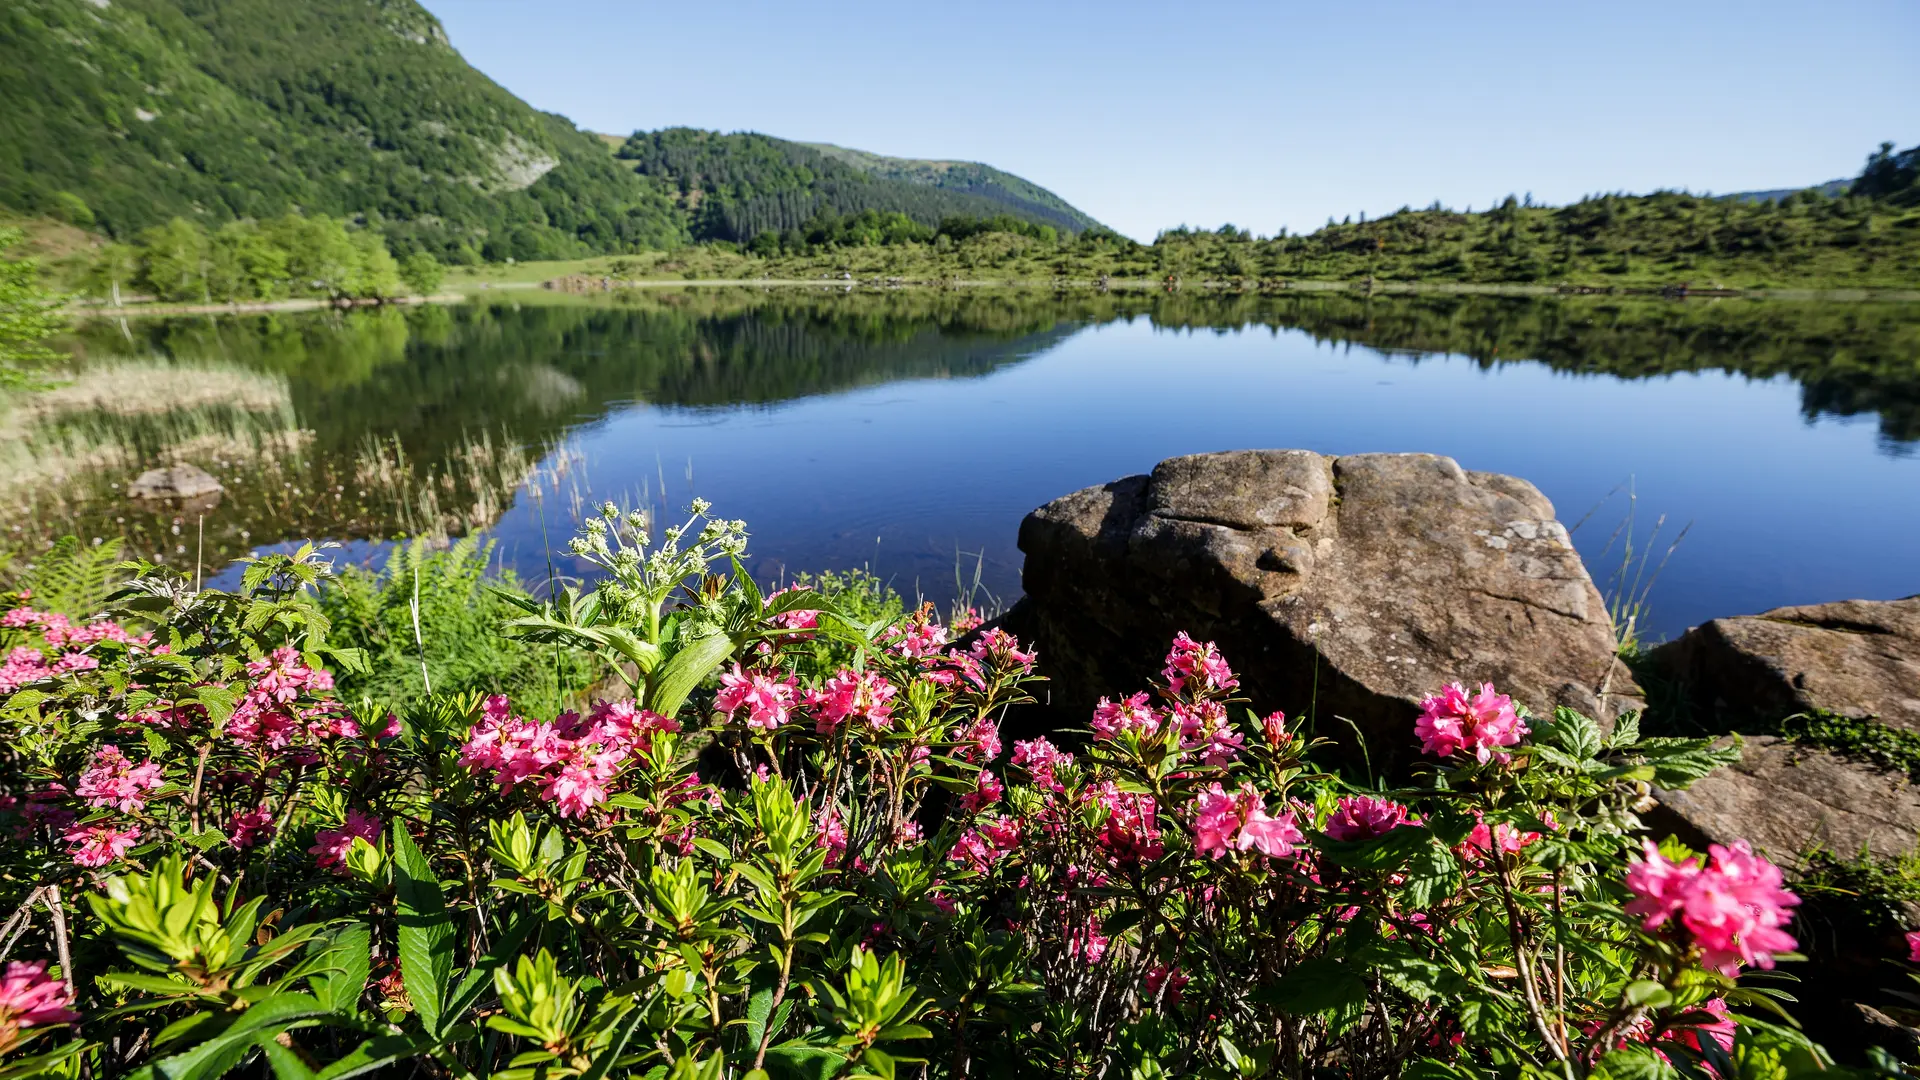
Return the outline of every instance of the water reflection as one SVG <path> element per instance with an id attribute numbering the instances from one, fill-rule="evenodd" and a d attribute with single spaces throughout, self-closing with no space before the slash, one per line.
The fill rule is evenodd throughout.
<path id="1" fill-rule="evenodd" d="M 672 502 L 695 490 L 754 523 L 767 572 L 868 561 L 935 596 L 951 590 L 956 550 L 985 551 L 986 580 L 1002 593 L 1018 586 L 1012 534 L 1022 513 L 1051 495 L 1148 467 L 1161 455 L 1240 445 L 1294 445 L 1329 451 L 1428 449 L 1535 480 L 1572 519 L 1631 475 L 1651 509 L 1704 523 L 1656 591 L 1670 629 L 1725 603 L 1752 605 L 1914 589 L 1913 505 L 1920 502 L 1911 450 L 1920 440 L 1920 305 L 1439 296 L 1108 294 L 954 290 L 859 293 L 704 289 L 632 292 L 593 304 L 564 298 L 383 311 L 133 322 L 82 328 L 73 344 L 83 372 L 161 357 L 205 383 L 213 370 L 274 389 L 272 453 L 210 463 L 236 493 L 206 520 L 211 560 L 296 534 L 379 538 L 432 521 L 489 521 L 536 578 L 567 507 L 508 500 L 539 458 L 573 471 L 550 477 L 549 493 Z M 111 489 L 136 467 L 203 453 L 187 434 L 232 426 L 233 406 L 158 393 L 136 422 L 106 406 L 17 409 L 5 430 L 17 443 L 41 429 L 129 433 L 105 469 L 69 468 L 58 510 L 13 511 L 17 546 L 38 531 L 134 532 L 137 546 L 179 548 L 171 519 L 132 512 Z M 1755 543 L 1715 541 L 1736 520 Z M 1805 525 L 1811 519 L 1831 526 L 1811 552 Z"/>

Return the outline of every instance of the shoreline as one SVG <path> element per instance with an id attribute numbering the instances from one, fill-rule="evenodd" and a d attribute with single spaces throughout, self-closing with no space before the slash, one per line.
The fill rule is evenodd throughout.
<path id="1" fill-rule="evenodd" d="M 329 309 L 346 310 L 394 305 L 455 304 L 482 298 L 491 293 L 537 290 L 571 296 L 609 294 L 629 289 L 736 288 L 812 289 L 827 292 L 922 289 L 1006 289 L 1102 292 L 1194 291 L 1224 295 L 1280 295 L 1292 292 L 1353 293 L 1364 295 L 1479 295 L 1529 297 L 1568 296 L 1687 300 L 1740 299 L 1820 300 L 1834 302 L 1920 302 L 1920 289 L 1846 288 L 1690 289 L 1683 287 L 1610 287 L 1505 283 L 1413 282 L 1294 280 L 1275 282 L 1244 282 L 1213 280 L 1174 283 L 1138 278 L 1099 280 L 1007 279 L 811 278 L 603 279 L 575 288 L 553 286 L 577 274 L 547 280 L 465 284 L 431 296 L 339 301 L 312 298 L 207 304 L 138 303 L 115 306 L 74 305 L 61 312 L 74 319 L 299 312 Z"/>

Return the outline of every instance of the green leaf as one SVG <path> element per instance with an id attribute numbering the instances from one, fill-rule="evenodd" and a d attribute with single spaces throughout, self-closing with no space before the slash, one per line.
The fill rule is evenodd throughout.
<path id="1" fill-rule="evenodd" d="M 1319 1015 L 1328 1017 L 1336 1032 L 1345 1030 L 1360 1019 L 1367 1001 L 1367 987 L 1363 973 L 1358 967 L 1331 957 L 1318 957 L 1304 961 L 1286 974 L 1262 995 L 1287 1013 L 1294 1015 Z"/>
<path id="2" fill-rule="evenodd" d="M 439 886 L 428 862 L 408 832 L 402 819 L 396 817 L 391 830 L 397 906 L 397 945 L 406 992 L 428 1033 L 440 1034 L 444 1001 L 451 977 L 454 947 L 454 927 Z"/>
<path id="3" fill-rule="evenodd" d="M 541 920 L 535 916 L 523 916 L 515 921 L 493 945 L 488 954 L 476 962 L 447 1001 L 443 1011 L 444 1028 L 460 1020 L 493 985 L 492 972 L 517 956 L 523 944 Z"/>
<path id="4" fill-rule="evenodd" d="M 315 997 L 331 1011 L 349 1016 L 357 1014 L 359 1001 L 370 977 L 371 949 L 371 935 L 367 925 L 357 923 L 335 933 L 322 955 L 323 963 L 335 970 L 313 979 Z"/>
<path id="5" fill-rule="evenodd" d="M 255 1044 L 263 1053 L 277 1080 L 314 1080 L 315 1074 L 291 1048 L 280 1044 L 277 1034 L 262 1034 L 256 1038 Z"/>
<path id="6" fill-rule="evenodd" d="M 312 1080 L 343 1080 L 379 1069 L 396 1062 L 421 1056 L 442 1043 L 429 1037 L 410 1035 L 385 1035 L 365 1041 L 347 1055 L 327 1066 L 314 1076 Z"/>
<path id="7" fill-rule="evenodd" d="M 1658 1057 L 1653 1049 L 1640 1046 L 1631 1046 L 1611 1052 L 1602 1058 L 1591 1075 L 1594 1080 L 1676 1080 L 1678 1072 Z"/>
<path id="8" fill-rule="evenodd" d="M 646 708 L 660 715 L 670 717 L 675 716 L 686 698 L 699 683 L 722 664 L 734 649 L 734 641 L 725 634 L 713 633 L 695 639 L 685 645 L 661 667 Z"/>
<path id="9" fill-rule="evenodd" d="M 620 1023 L 606 1048 L 598 1054 L 590 1067 L 580 1075 L 580 1080 L 603 1080 L 625 1052 L 635 1033 L 645 1021 L 645 1009 L 635 1008 Z"/>
<path id="10" fill-rule="evenodd" d="M 216 1080 L 241 1062 L 255 1047 L 256 1038 L 263 1033 L 271 1036 L 290 1029 L 298 1023 L 328 1015 L 328 1010 L 310 995 L 288 993 L 273 996 L 250 1007 L 225 1030 L 185 1052 L 160 1060 L 133 1074 L 135 1080 Z"/>

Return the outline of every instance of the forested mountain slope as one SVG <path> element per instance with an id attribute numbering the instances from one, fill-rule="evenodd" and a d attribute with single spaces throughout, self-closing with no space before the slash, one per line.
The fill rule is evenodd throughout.
<path id="1" fill-rule="evenodd" d="M 603 143 L 559 117 L 537 111 L 465 63 L 432 15 L 409 0 L 10 0 L 0 9 L 0 204 L 25 213 L 58 217 L 120 237 L 179 215 L 211 225 L 238 217 L 265 217 L 289 211 L 365 216 L 382 227 L 396 252 L 424 249 L 450 261 L 546 258 L 660 246 L 685 238 L 683 219 L 659 186 L 610 160 Z"/>
<path id="2" fill-rule="evenodd" d="M 983 219 L 1004 215 L 1074 234 L 1097 223 L 1039 186 L 984 166 L 964 165 L 950 183 L 936 183 L 904 166 L 954 163 L 919 163 L 788 141 L 756 133 L 722 133 L 683 128 L 634 133 L 617 153 L 642 175 L 664 181 L 676 191 L 691 217 L 690 227 L 695 239 L 747 243 L 762 234 L 802 229 L 812 222 L 874 211 L 881 214 L 899 213 L 922 225 L 935 226 L 948 217 Z M 849 163 L 848 155 L 895 165 Z"/>
<path id="3" fill-rule="evenodd" d="M 1006 204 L 1007 212 L 1065 217 L 1070 232 L 1097 227 L 1101 224 L 1049 190 L 1023 178 L 978 162 L 897 158 L 824 143 L 802 143 L 809 148 L 877 176 L 959 192 L 982 195 Z"/>

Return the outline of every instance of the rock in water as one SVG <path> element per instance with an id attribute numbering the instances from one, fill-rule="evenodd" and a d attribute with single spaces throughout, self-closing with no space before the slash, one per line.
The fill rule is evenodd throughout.
<path id="1" fill-rule="evenodd" d="M 1920 733 L 1920 596 L 1891 601 L 1850 601 L 1774 609 L 1759 615 L 1712 620 L 1653 652 L 1649 660 L 1670 676 L 1695 713 L 1694 719 L 1710 730 L 1731 730 L 1755 721 L 1770 722 L 1795 713 L 1821 709 L 1853 717 L 1873 717 L 1888 725 Z"/>
<path id="2" fill-rule="evenodd" d="M 224 489 L 214 477 L 195 465 L 183 463 L 144 472 L 128 486 L 127 495 L 136 499 L 174 499 L 191 500 L 220 495 Z"/>
<path id="3" fill-rule="evenodd" d="M 1167 645 L 1178 630 L 1219 643 L 1257 709 L 1312 714 L 1318 734 L 1352 743 L 1348 719 L 1365 735 L 1372 766 L 1384 769 L 1412 754 L 1417 701 L 1448 681 L 1491 682 L 1538 712 L 1563 704 L 1605 720 L 1639 704 L 1637 687 L 1616 656 L 1616 641 L 1605 606 L 1547 499 L 1523 479 L 1464 471 L 1450 458 L 1412 453 L 1328 457 L 1300 450 L 1249 450 L 1171 458 L 1152 472 L 1063 496 L 1030 514 L 1020 530 L 1025 596 L 1007 622 L 1039 647 L 1052 705 L 1080 724 L 1101 694 L 1124 694 L 1157 677 Z"/>

